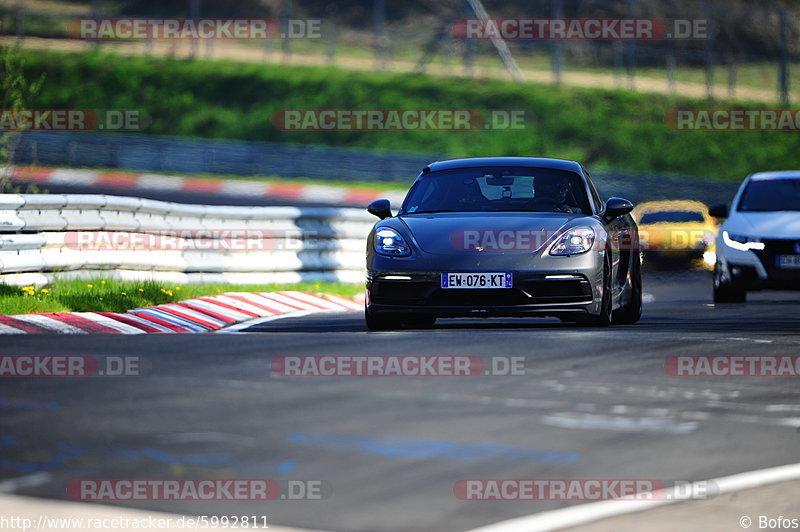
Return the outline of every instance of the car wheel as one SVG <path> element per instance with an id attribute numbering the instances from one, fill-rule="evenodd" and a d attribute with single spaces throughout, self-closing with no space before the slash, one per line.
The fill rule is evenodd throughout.
<path id="1" fill-rule="evenodd" d="M 642 314 L 642 283 L 641 262 L 639 254 L 635 253 L 632 260 L 631 277 L 631 297 L 628 303 L 617 310 L 613 312 L 613 323 L 618 324 L 633 324 L 638 322 Z"/>
<path id="2" fill-rule="evenodd" d="M 436 321 L 436 316 L 431 316 L 424 315 L 420 316 L 415 316 L 407 318 L 401 320 L 403 324 L 410 328 L 420 329 L 424 329 L 433 327 Z"/>
<path id="3" fill-rule="evenodd" d="M 368 329 L 373 331 L 388 330 L 395 330 L 403 328 L 423 329 L 433 327 L 437 317 L 424 315 L 420 316 L 411 316 L 399 314 L 386 314 L 376 315 L 371 313 L 365 308 L 365 323 Z"/>
<path id="4" fill-rule="evenodd" d="M 577 324 L 592 327 L 608 327 L 612 322 L 612 282 L 611 261 L 610 252 L 606 250 L 606 257 L 603 274 L 603 292 L 600 313 L 595 316 L 591 316 L 587 318 L 582 318 Z"/>
<path id="5" fill-rule="evenodd" d="M 716 303 L 742 303 L 746 301 L 746 290 L 732 283 L 726 283 L 722 281 L 722 275 L 718 264 L 714 266 L 713 279 L 713 301 Z"/>

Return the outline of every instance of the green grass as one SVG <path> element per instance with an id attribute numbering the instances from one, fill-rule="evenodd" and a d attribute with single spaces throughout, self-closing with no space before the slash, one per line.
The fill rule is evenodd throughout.
<path id="1" fill-rule="evenodd" d="M 351 297 L 363 292 L 363 286 L 359 284 L 324 282 L 307 282 L 292 284 L 236 285 L 214 284 L 179 286 L 155 282 L 122 282 L 100 279 L 86 281 L 82 280 L 58 281 L 42 288 L 18 287 L 0 284 L 0 314 L 6 315 L 53 312 L 123 312 L 135 308 L 159 305 L 198 297 L 215 295 L 226 292 L 269 292 L 287 290 L 301 290 L 313 293 L 322 292 Z"/>
<path id="2" fill-rule="evenodd" d="M 35 52 L 23 49 L 29 75 L 48 74 L 43 88 L 32 108 L 81 108 L 140 109 L 154 118 L 146 133 L 275 142 L 285 142 L 468 155 L 521 156 L 540 155 L 580 160 L 591 167 L 724 178 L 737 181 L 752 171 L 785 169 L 800 166 L 800 136 L 792 132 L 740 132 L 671 131 L 665 124 L 664 115 L 673 108 L 761 108 L 762 104 L 647 94 L 624 90 L 595 89 L 482 79 L 476 80 L 378 72 L 359 73 L 330 67 L 298 67 L 224 61 L 194 61 L 149 57 L 121 57 L 101 52 L 81 53 Z M 526 117 L 524 129 L 453 131 L 280 131 L 269 122 L 274 112 L 283 109 L 327 109 L 475 109 L 487 115 L 491 110 L 520 110 Z"/>

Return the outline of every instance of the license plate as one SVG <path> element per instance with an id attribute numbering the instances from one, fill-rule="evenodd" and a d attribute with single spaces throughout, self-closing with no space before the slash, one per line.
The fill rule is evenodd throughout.
<path id="1" fill-rule="evenodd" d="M 778 255 L 777 258 L 777 266 L 781 268 L 785 268 L 800 269 L 800 255 Z"/>
<path id="2" fill-rule="evenodd" d="M 441 273 L 441 287 L 445 289 L 508 289 L 513 287 L 513 275 L 510 273 Z"/>

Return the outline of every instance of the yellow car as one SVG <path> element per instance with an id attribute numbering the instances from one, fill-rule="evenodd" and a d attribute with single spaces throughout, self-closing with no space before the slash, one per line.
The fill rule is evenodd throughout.
<path id="1" fill-rule="evenodd" d="M 712 268 L 716 260 L 715 241 L 717 226 L 715 221 L 708 213 L 707 206 L 699 201 L 685 200 L 655 201 L 639 204 L 634 210 L 632 214 L 639 227 L 640 244 L 646 258 L 653 261 L 672 260 L 690 260 L 701 259 L 704 268 Z"/>

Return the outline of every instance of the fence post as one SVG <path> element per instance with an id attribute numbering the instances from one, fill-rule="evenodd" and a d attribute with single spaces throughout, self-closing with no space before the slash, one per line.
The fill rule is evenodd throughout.
<path id="1" fill-rule="evenodd" d="M 636 45 L 635 41 L 629 40 L 625 42 L 626 58 L 626 67 L 629 80 L 629 85 L 630 89 L 635 89 L 636 50 Z M 635 16 L 635 0 L 627 0 L 626 4 L 627 6 L 627 14 L 628 18 L 633 19 Z"/>
<path id="2" fill-rule="evenodd" d="M 284 62 L 288 62 L 291 55 L 291 51 L 289 39 L 290 31 L 289 25 L 292 14 L 292 0 L 282 0 L 281 3 L 281 41 L 282 57 Z"/>
<path id="3" fill-rule="evenodd" d="M 711 100 L 714 96 L 714 66 L 713 43 L 713 35 L 711 31 L 707 31 L 705 41 L 704 58 L 706 74 L 707 97 Z M 713 14 L 711 6 L 708 0 L 700 0 L 706 19 L 709 23 L 712 19 Z"/>
<path id="4" fill-rule="evenodd" d="M 335 64 L 336 46 L 336 27 L 335 23 L 329 20 L 325 20 L 325 34 L 326 56 L 326 62 L 329 64 Z"/>
<path id="5" fill-rule="evenodd" d="M 790 104 L 789 56 L 788 43 L 788 17 L 784 8 L 776 2 L 770 2 L 771 7 L 779 13 L 780 21 L 781 55 L 779 65 L 779 90 L 781 105 L 785 108 L 789 108 Z"/>
<path id="6" fill-rule="evenodd" d="M 564 66 L 564 54 L 563 43 L 558 39 L 552 41 L 553 69 L 554 80 L 556 84 L 560 84 L 562 80 L 562 74 Z M 553 0 L 552 5 L 552 13 L 553 19 L 560 19 L 564 18 L 564 5 L 563 0 Z"/>
<path id="7" fill-rule="evenodd" d="M 99 18 L 103 16 L 103 11 L 102 0 L 93 0 L 92 3 L 93 18 Z M 96 48 L 100 46 L 101 41 L 98 39 L 93 41 L 94 47 Z"/>
<path id="8" fill-rule="evenodd" d="M 189 16 L 191 19 L 195 19 L 199 18 L 200 8 L 200 0 L 190 0 Z M 196 57 L 197 53 L 198 44 L 196 39 L 192 38 L 191 40 L 191 44 L 190 59 L 194 59 Z"/>
<path id="9" fill-rule="evenodd" d="M 623 46 L 621 42 L 617 40 L 612 42 L 613 60 L 614 64 L 613 69 L 615 84 L 618 88 L 622 86 L 622 75 L 624 59 L 623 56 Z"/>
<path id="10" fill-rule="evenodd" d="M 735 96 L 736 90 L 737 78 L 736 61 L 733 52 L 728 53 L 728 96 L 732 98 Z"/>
<path id="11" fill-rule="evenodd" d="M 474 63 L 476 42 L 468 37 L 465 30 L 465 34 L 462 36 L 464 44 L 464 71 L 465 75 L 471 78 L 475 75 L 475 67 Z M 469 4 L 466 0 L 464 3 L 464 13 L 465 19 L 471 18 L 471 9 Z"/>
<path id="12" fill-rule="evenodd" d="M 17 42 L 20 43 L 24 39 L 25 35 L 25 21 L 24 0 L 18 0 L 17 4 L 16 13 L 16 34 Z"/>
<path id="13" fill-rule="evenodd" d="M 376 70 L 383 70 L 387 65 L 387 59 L 388 39 L 386 27 L 386 9 L 385 0 L 373 0 L 373 39 L 375 67 Z"/>
<path id="14" fill-rule="evenodd" d="M 676 93 L 676 58 L 674 52 L 670 50 L 666 56 L 666 61 L 667 75 L 669 91 L 672 93 Z"/>

